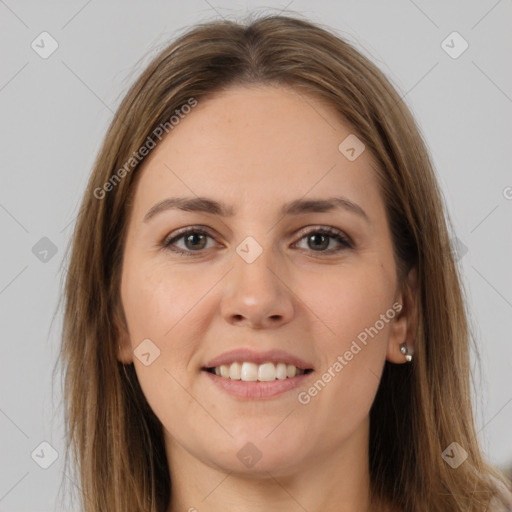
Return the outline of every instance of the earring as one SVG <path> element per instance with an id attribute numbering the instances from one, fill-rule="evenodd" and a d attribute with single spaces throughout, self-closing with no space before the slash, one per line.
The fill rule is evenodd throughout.
<path id="1" fill-rule="evenodd" d="M 402 344 L 400 348 L 400 352 L 404 355 L 407 362 L 411 362 L 412 360 L 412 355 L 408 353 L 408 350 L 405 343 L 403 344 Z"/>

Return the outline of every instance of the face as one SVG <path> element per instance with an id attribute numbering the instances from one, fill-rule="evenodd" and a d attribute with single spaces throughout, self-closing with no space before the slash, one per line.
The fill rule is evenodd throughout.
<path id="1" fill-rule="evenodd" d="M 369 413 L 386 359 L 401 364 L 400 344 L 407 341 L 409 325 L 398 284 L 390 232 L 374 169 L 375 162 L 369 152 L 357 145 L 352 130 L 331 107 L 284 87 L 234 87 L 198 104 L 149 155 L 142 168 L 129 221 L 122 269 L 121 298 L 128 329 L 121 334 L 119 360 L 134 364 L 144 395 L 165 429 L 167 451 L 226 471 L 282 475 L 309 468 L 316 461 L 346 455 L 366 445 Z M 196 201 L 183 209 L 167 200 L 179 197 Z M 341 199 L 330 208 L 314 202 Z M 221 212 L 199 197 L 222 204 Z"/>

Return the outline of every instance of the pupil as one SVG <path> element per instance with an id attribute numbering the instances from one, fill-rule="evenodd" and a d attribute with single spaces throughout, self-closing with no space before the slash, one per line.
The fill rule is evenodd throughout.
<path id="1" fill-rule="evenodd" d="M 326 243 L 318 245 L 317 243 L 314 244 L 316 248 L 320 247 L 321 248 L 326 248 L 328 245 L 329 241 L 327 236 L 320 234 L 315 234 L 311 235 L 311 238 L 314 238 L 316 241 L 316 237 L 320 237 L 324 239 L 324 242 L 328 242 Z"/>
<path id="2" fill-rule="evenodd" d="M 203 237 L 203 243 L 204 241 L 204 235 L 200 234 L 191 234 L 186 237 L 186 241 L 187 243 L 193 240 L 197 237 Z M 191 246 L 196 248 L 199 246 L 193 243 L 192 242 Z M 202 248 L 202 246 L 199 247 Z"/>

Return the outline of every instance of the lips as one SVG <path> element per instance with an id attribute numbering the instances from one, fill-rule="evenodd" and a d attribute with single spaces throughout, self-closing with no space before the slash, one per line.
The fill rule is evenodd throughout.
<path id="1" fill-rule="evenodd" d="M 309 380 L 314 370 L 311 363 L 297 356 L 281 350 L 275 350 L 260 351 L 252 349 L 241 348 L 229 351 L 209 361 L 201 368 L 202 372 L 212 385 L 238 400 L 249 400 L 274 399 L 285 395 L 303 384 L 305 380 Z"/>
<path id="2" fill-rule="evenodd" d="M 233 381 L 252 382 L 270 382 L 278 380 L 292 379 L 313 372 L 312 365 L 297 357 L 281 350 L 274 350 L 259 352 L 248 349 L 238 349 L 226 353 L 208 362 L 202 370 L 219 377 Z"/>
<path id="3" fill-rule="evenodd" d="M 272 363 L 275 365 L 281 363 L 294 366 L 300 370 L 312 370 L 314 369 L 312 364 L 296 356 L 284 351 L 275 349 L 264 351 L 257 351 L 249 349 L 235 349 L 237 350 L 228 351 L 213 359 L 208 361 L 202 368 L 204 370 L 211 370 L 224 365 L 231 366 L 232 363 L 241 363 L 246 362 L 261 365 L 265 363 Z"/>

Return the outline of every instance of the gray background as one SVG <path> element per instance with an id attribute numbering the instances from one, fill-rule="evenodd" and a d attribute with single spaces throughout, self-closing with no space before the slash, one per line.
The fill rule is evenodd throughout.
<path id="1" fill-rule="evenodd" d="M 239 19 L 248 9 L 276 13 L 285 7 L 336 29 L 373 60 L 396 85 L 417 118 L 430 150 L 455 228 L 459 259 L 469 296 L 469 305 L 483 363 L 481 373 L 476 374 L 476 422 L 483 448 L 492 462 L 505 468 L 512 465 L 512 389 L 510 376 L 512 368 L 512 175 L 511 171 L 512 131 L 512 4 L 511 0 L 458 2 L 424 1 L 277 1 L 263 4 L 230 0 L 152 1 L 0 1 L 0 36 L 2 55 L 0 78 L 1 134 L 0 226 L 2 235 L 0 273 L 1 351 L 1 383 L 0 418 L 2 461 L 0 484 L 0 511 L 57 511 L 55 501 L 63 469 L 63 430 L 59 379 L 52 390 L 52 371 L 59 345 L 61 314 L 55 316 L 67 246 L 82 193 L 108 123 L 129 85 L 161 45 L 194 23 L 220 16 Z M 60 46 L 49 58 L 43 59 L 30 46 L 43 30 L 49 32 Z M 455 30 L 469 43 L 469 48 L 455 60 L 440 45 Z M 39 443 L 48 441 L 60 456 L 47 470 L 39 466 L 51 462 L 51 450 Z M 58 251 L 52 257 L 51 246 L 43 237 L 47 237 Z M 457 50 L 460 42 L 449 43 Z"/>

